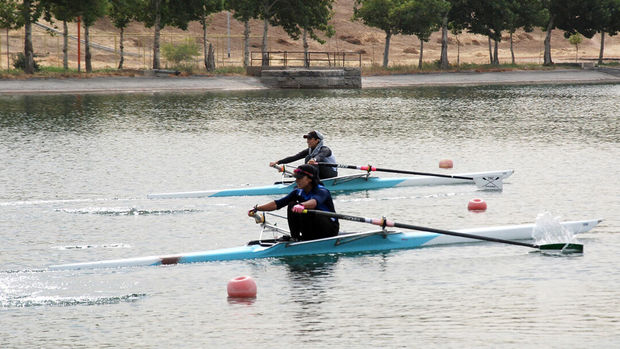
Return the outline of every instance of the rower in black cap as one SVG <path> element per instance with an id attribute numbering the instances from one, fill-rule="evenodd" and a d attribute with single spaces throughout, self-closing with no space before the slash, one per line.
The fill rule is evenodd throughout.
<path id="1" fill-rule="evenodd" d="M 287 164 L 297 160 L 304 159 L 304 163 L 319 167 L 319 178 L 324 179 L 335 177 L 338 175 L 337 171 L 337 167 L 323 166 L 319 166 L 316 164 L 320 162 L 327 163 L 336 164 L 336 161 L 331 149 L 323 144 L 324 137 L 318 130 L 314 130 L 303 136 L 307 140 L 308 148 L 303 150 L 297 154 L 282 159 L 274 162 L 270 162 L 270 166 L 272 167 L 279 164 Z"/>

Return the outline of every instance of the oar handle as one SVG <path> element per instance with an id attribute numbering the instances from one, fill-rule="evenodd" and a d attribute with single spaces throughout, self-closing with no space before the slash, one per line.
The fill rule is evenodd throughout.
<path id="1" fill-rule="evenodd" d="M 378 225 L 384 227 L 392 227 L 409 229 L 414 230 L 431 232 L 439 234 L 454 236 L 472 239 L 488 241 L 535 248 L 541 247 L 538 245 L 515 241 L 495 238 L 477 235 L 445 230 L 419 226 L 395 222 L 387 220 L 384 218 L 380 219 L 376 219 L 353 216 L 317 210 L 313 210 L 305 209 L 303 213 L 313 213 L 341 219 Z"/>
<path id="2" fill-rule="evenodd" d="M 286 167 L 284 166 L 280 166 L 276 164 L 275 163 L 272 167 L 276 169 L 280 172 L 285 173 L 292 175 L 294 174 L 290 171 L 286 170 Z"/>
<path id="3" fill-rule="evenodd" d="M 374 167 L 370 165 L 363 166 L 359 166 L 339 164 L 326 163 L 320 162 L 322 163 L 317 163 L 321 166 L 334 167 L 360 170 L 372 172 L 373 171 L 406 174 L 441 177 L 447 178 L 460 179 L 472 180 L 475 178 L 471 177 L 451 175 L 432 173 L 413 171 L 401 170 L 381 168 Z"/>

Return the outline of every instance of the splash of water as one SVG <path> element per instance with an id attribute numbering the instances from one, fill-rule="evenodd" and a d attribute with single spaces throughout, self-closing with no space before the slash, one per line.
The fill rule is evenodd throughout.
<path id="1" fill-rule="evenodd" d="M 560 217 L 553 217 L 550 212 L 543 212 L 537 215 L 535 226 L 532 233 L 532 237 L 537 244 L 545 244 L 561 242 L 574 242 L 575 238 L 574 234 L 560 224 Z"/>

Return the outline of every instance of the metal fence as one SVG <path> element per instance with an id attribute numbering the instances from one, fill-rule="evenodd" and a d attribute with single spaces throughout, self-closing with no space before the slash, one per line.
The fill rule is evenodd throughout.
<path id="1" fill-rule="evenodd" d="M 153 51 L 153 37 L 151 33 L 145 34 L 125 33 L 124 46 L 124 68 L 133 69 L 148 69 L 152 67 Z M 117 68 L 120 58 L 120 34 L 99 34 L 90 36 L 90 44 L 92 64 L 95 69 L 108 68 Z M 62 67 L 63 62 L 63 34 L 51 32 L 34 32 L 32 38 L 35 61 L 42 65 Z M 208 35 L 208 41 L 214 45 L 216 66 L 243 66 L 243 58 L 244 40 L 243 36 L 225 35 Z M 18 53 L 23 53 L 24 41 L 23 31 L 13 31 L 9 34 L 3 30 L 0 34 L 0 69 L 13 68 L 13 62 Z M 199 48 L 199 54 L 185 64 L 204 70 L 203 37 L 184 34 L 162 34 L 160 38 L 160 46 L 183 42 L 190 40 L 194 41 Z M 68 59 L 70 68 L 77 68 L 77 36 L 71 33 L 68 40 Z M 81 40 L 81 66 L 84 67 L 85 41 L 82 33 Z M 162 67 L 172 67 L 172 62 L 168 62 L 161 54 L 160 58 Z M 263 37 L 251 36 L 251 40 L 260 41 Z"/>
<path id="2" fill-rule="evenodd" d="M 361 53 L 355 52 L 347 52 L 311 51 L 307 52 L 301 51 L 269 51 L 267 52 L 251 52 L 250 63 L 251 66 L 271 66 L 294 67 L 346 67 L 351 66 L 362 67 L 362 57 Z"/>

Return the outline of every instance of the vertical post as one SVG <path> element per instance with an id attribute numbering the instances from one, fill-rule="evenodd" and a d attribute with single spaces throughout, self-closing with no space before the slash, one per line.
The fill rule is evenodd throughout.
<path id="1" fill-rule="evenodd" d="M 231 54 L 231 47 L 230 30 L 230 13 L 231 12 L 227 11 L 227 57 L 230 58 Z"/>
<path id="2" fill-rule="evenodd" d="M 81 23 L 81 17 L 78 17 L 77 24 L 77 36 L 78 40 L 77 41 L 77 63 L 78 68 L 77 69 L 79 73 L 81 70 L 81 29 L 80 31 Z"/>

